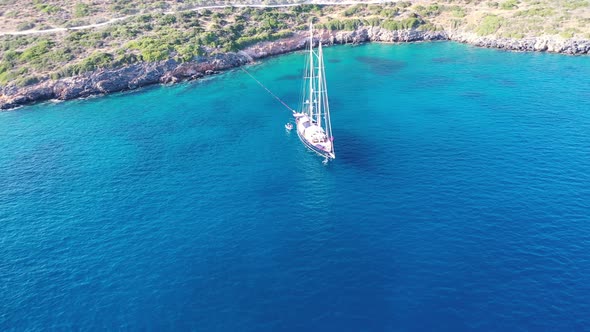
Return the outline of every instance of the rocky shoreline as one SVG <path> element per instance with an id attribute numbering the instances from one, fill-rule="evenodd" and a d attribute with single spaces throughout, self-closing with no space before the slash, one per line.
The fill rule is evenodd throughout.
<path id="1" fill-rule="evenodd" d="M 259 59 L 303 49 L 308 41 L 304 33 L 296 33 L 288 38 L 270 42 L 262 42 L 236 53 L 229 53 L 206 57 L 202 57 L 191 62 L 182 63 L 172 60 L 150 63 L 138 63 L 115 69 L 104 69 L 70 78 L 44 81 L 30 86 L 20 87 L 9 86 L 0 89 L 0 110 L 9 109 L 24 105 L 53 99 L 66 100 L 135 89 L 140 87 L 158 83 L 175 83 L 179 81 L 196 79 L 249 63 Z M 362 27 L 354 31 L 323 31 L 318 34 L 324 44 L 338 44 L 376 42 L 408 42 L 450 40 L 481 47 L 494 48 L 515 51 L 527 51 L 550 52 L 575 55 L 590 54 L 590 40 L 575 40 L 544 38 L 534 38 L 514 39 L 490 37 L 481 37 L 474 34 L 459 32 L 406 30 L 391 31 L 376 27 Z"/>
<path id="2" fill-rule="evenodd" d="M 455 32 L 451 32 L 447 34 L 449 40 L 472 45 L 478 47 L 493 48 L 511 51 L 532 52 L 541 52 L 558 53 L 570 55 L 585 55 L 590 54 L 590 40 L 560 39 L 549 37 L 541 37 L 517 39 L 496 37 L 482 37 L 472 33 Z"/>

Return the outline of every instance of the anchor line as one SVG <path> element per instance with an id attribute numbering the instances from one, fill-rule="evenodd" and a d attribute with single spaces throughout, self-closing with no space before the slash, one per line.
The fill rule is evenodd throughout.
<path id="1" fill-rule="evenodd" d="M 249 72 L 242 67 L 239 68 L 246 73 L 264 89 L 272 96 L 277 100 L 289 110 L 293 113 L 295 113 L 297 112 L 293 109 L 287 104 L 277 96 L 265 86 L 258 80 Z"/>

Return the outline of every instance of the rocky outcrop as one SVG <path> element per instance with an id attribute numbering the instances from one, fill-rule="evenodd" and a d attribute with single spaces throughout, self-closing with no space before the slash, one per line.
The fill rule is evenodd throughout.
<path id="1" fill-rule="evenodd" d="M 356 44 L 368 42 L 410 42 L 423 41 L 444 40 L 448 39 L 445 32 L 439 31 L 430 31 L 408 30 L 391 31 L 377 27 L 361 27 L 354 31 L 332 31 L 324 30 L 317 33 L 316 38 L 319 36 L 324 44 L 332 45 L 337 44 Z M 277 55 L 293 51 L 303 49 L 307 44 L 309 35 L 298 33 L 289 38 L 270 42 L 263 42 L 249 48 L 242 52 L 253 59 L 258 59 L 273 55 Z"/>
<path id="2" fill-rule="evenodd" d="M 454 31 L 447 34 L 449 40 L 465 43 L 480 47 L 493 48 L 515 51 L 525 51 L 548 52 L 575 55 L 590 54 L 590 40 L 583 40 L 563 39 L 555 37 L 541 37 L 517 39 L 485 36 L 482 37 L 472 33 L 458 32 Z"/>
<path id="3" fill-rule="evenodd" d="M 446 32 L 440 31 L 401 30 L 392 31 L 384 29 L 380 27 L 362 27 L 354 31 L 338 31 L 340 32 L 323 31 L 321 34 L 323 41 L 333 44 L 361 43 L 366 42 L 411 42 L 422 41 L 447 40 Z"/>
<path id="4" fill-rule="evenodd" d="M 198 58 L 191 62 L 182 63 L 172 60 L 150 63 L 138 63 L 115 69 L 105 69 L 74 77 L 57 80 L 44 81 L 27 87 L 19 87 L 10 86 L 0 89 L 0 109 L 7 109 L 26 104 L 53 99 L 64 100 L 127 90 L 158 83 L 174 83 L 184 80 L 196 79 L 263 58 L 302 49 L 306 46 L 308 39 L 305 33 L 296 33 L 291 37 L 275 41 L 262 42 L 236 53 L 230 53 Z M 324 44 L 339 44 L 373 42 L 407 42 L 445 40 L 451 40 L 478 46 L 518 51 L 534 51 L 555 52 L 569 54 L 590 54 L 590 40 L 571 40 L 544 38 L 513 39 L 490 37 L 483 37 L 468 33 L 458 32 L 406 30 L 392 31 L 376 27 L 361 27 L 354 31 L 319 31 L 318 35 Z"/>
<path id="5" fill-rule="evenodd" d="M 170 60 L 152 63 L 138 63 L 116 69 L 100 70 L 79 76 L 52 81 L 46 81 L 33 85 L 19 88 L 12 86 L 7 87 L 1 90 L 0 101 L 0 109 L 7 109 L 34 102 L 54 99 L 65 100 L 132 89 L 156 83 L 174 83 L 182 80 L 198 78 L 217 73 L 222 70 L 242 65 L 252 60 L 243 54 L 229 53 L 205 58 L 200 58 L 188 63 L 179 63 L 174 60 Z"/>

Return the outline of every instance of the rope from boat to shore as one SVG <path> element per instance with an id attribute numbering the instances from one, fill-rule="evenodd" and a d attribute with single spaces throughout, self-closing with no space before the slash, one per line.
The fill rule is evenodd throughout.
<path id="1" fill-rule="evenodd" d="M 258 80 L 249 72 L 245 69 L 242 67 L 240 67 L 240 69 L 250 76 L 253 80 L 254 80 L 264 89 L 272 96 L 276 99 L 288 109 L 293 113 L 296 113 L 296 111 L 290 107 L 282 100 L 271 91 Z"/>

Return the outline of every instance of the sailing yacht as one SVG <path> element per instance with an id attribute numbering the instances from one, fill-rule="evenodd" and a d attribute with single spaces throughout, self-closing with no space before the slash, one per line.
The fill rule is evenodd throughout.
<path id="1" fill-rule="evenodd" d="M 330 119 L 328 98 L 324 67 L 323 54 L 321 40 L 318 43 L 317 52 L 313 46 L 313 27 L 310 22 L 309 52 L 305 62 L 306 66 L 303 83 L 301 103 L 299 111 L 294 113 L 296 124 L 296 130 L 299 137 L 306 147 L 329 160 L 335 158 L 332 132 Z"/>

